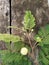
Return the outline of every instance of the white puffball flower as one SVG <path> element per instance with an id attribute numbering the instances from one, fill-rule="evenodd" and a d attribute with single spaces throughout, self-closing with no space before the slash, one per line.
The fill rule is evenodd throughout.
<path id="1" fill-rule="evenodd" d="M 21 51 L 20 51 L 22 55 L 27 55 L 28 51 L 29 50 L 25 47 L 21 48 Z"/>
<path id="2" fill-rule="evenodd" d="M 35 29 L 30 30 L 33 32 L 34 30 Z"/>

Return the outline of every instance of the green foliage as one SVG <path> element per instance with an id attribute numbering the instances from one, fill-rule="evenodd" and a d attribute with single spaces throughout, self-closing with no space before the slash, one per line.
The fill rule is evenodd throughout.
<path id="1" fill-rule="evenodd" d="M 1 65 L 31 65 L 31 63 L 28 57 L 26 56 L 21 55 L 20 52 L 20 51 L 22 47 L 26 47 L 29 51 L 31 50 L 29 46 L 25 44 L 22 40 L 22 38 L 21 38 L 18 36 L 17 36 L 10 34 L 0 34 L 0 41 L 2 41 L 6 42 L 6 47 L 9 49 L 5 50 L 0 50 L 0 59 L 2 60 L 3 64 Z M 40 46 L 39 53 L 39 61 L 40 65 L 49 65 L 49 25 L 46 25 L 46 26 L 39 28 L 41 29 L 37 32 L 39 33 L 35 35 L 35 41 L 39 43 L 36 45 Z M 25 33 L 28 29 L 30 32 L 29 33 L 34 30 L 31 28 L 34 28 L 35 24 L 35 19 L 33 15 L 32 16 L 31 11 L 26 11 L 24 18 L 24 22 L 23 23 L 24 27 L 23 28 L 25 31 Z M 12 26 L 7 27 L 10 28 L 14 28 L 19 30 L 21 28 L 19 28 Z M 10 43 L 11 41 L 11 45 Z"/>
<path id="2" fill-rule="evenodd" d="M 18 36 L 17 36 L 10 34 L 1 34 L 0 32 L 0 41 L 4 41 L 6 44 L 5 43 L 7 50 L 2 50 L 4 51 L 0 50 L 0 59 L 2 60 L 3 64 L 4 65 L 31 65 L 31 63 L 27 56 L 24 56 L 20 54 L 20 51 L 22 47 L 27 47 L 30 52 L 30 47 L 23 43 L 25 42 L 22 42 L 22 38 L 21 38 Z M 24 27 L 23 27 L 26 31 L 27 29 L 31 31 L 34 26 L 35 26 L 35 21 L 34 23 L 35 19 L 31 13 L 31 11 L 26 11 L 26 13 L 24 17 Z M 9 26 L 6 28 L 14 28 L 20 30 L 22 30 L 20 28 L 13 26 Z M 10 44 L 10 42 L 11 42 L 11 43 Z"/>
<path id="3" fill-rule="evenodd" d="M 3 65 L 31 65 L 31 63 L 28 58 L 27 56 L 23 56 L 19 53 L 15 52 L 17 53 L 13 53 L 9 51 L 5 50 L 6 51 L 0 51 L 1 57 L 2 55 Z"/>
<path id="4" fill-rule="evenodd" d="M 21 48 L 25 46 L 25 44 L 21 41 L 17 41 L 19 42 L 12 43 L 14 44 L 13 49 L 14 50 L 16 50 L 16 52 L 20 51 Z"/>
<path id="5" fill-rule="evenodd" d="M 41 42 L 38 43 L 39 47 L 40 45 L 39 56 L 39 62 L 43 65 L 49 65 L 49 24 L 44 27 L 41 27 L 40 30 L 39 29 L 37 36 L 36 34 L 36 38 L 39 37 L 41 38 Z M 37 41 L 37 40 L 36 39 L 36 41 Z"/>
<path id="6" fill-rule="evenodd" d="M 40 30 L 39 30 L 37 35 L 35 36 L 38 37 L 38 35 L 41 39 L 41 42 L 38 44 L 41 46 L 49 44 L 49 25 L 44 26 L 46 27 L 41 27 Z"/>
<path id="7" fill-rule="evenodd" d="M 0 41 L 3 41 L 7 43 L 5 44 L 7 49 L 11 49 L 11 45 L 10 42 L 14 43 L 18 43 L 16 42 L 20 41 L 20 38 L 21 37 L 10 34 L 0 34 Z"/>
<path id="8" fill-rule="evenodd" d="M 20 52 L 22 47 L 25 47 L 25 44 L 22 41 L 18 41 L 18 42 L 13 43 L 15 45 L 12 47 L 12 51 L 10 50 L 11 46 L 9 45 L 10 46 L 10 48 L 8 47 L 8 50 L 0 50 L 0 59 L 2 60 L 3 65 L 31 65 L 31 62 L 27 56 L 24 56 L 20 54 Z M 26 44 L 26 47 L 29 49 L 30 49 Z M 9 43 L 8 43 L 9 44 Z M 8 45 L 7 45 L 8 46 Z"/>
<path id="9" fill-rule="evenodd" d="M 36 42 L 42 42 L 42 40 L 37 34 L 35 37 Z"/>
<path id="10" fill-rule="evenodd" d="M 20 37 L 18 36 L 17 36 L 10 34 L 0 34 L 0 41 L 3 41 L 7 43 L 10 43 L 10 41 L 15 42 L 20 41 Z"/>
<path id="11" fill-rule="evenodd" d="M 49 45 L 45 45 L 41 47 L 39 54 L 39 62 L 43 63 L 41 64 L 44 65 L 49 65 Z"/>
<path id="12" fill-rule="evenodd" d="M 30 30 L 35 26 L 35 19 L 33 15 L 32 16 L 31 11 L 26 11 L 24 18 L 24 28 Z"/>

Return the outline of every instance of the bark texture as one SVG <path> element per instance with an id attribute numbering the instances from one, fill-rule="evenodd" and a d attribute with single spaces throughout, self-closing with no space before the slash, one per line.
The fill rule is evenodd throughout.
<path id="1" fill-rule="evenodd" d="M 9 0 L 0 0 L 0 33 L 9 33 L 9 29 L 6 28 L 8 27 L 10 23 L 9 18 Z M 0 45 L 0 49 L 5 49 L 5 46 L 3 42 L 1 40 Z"/>

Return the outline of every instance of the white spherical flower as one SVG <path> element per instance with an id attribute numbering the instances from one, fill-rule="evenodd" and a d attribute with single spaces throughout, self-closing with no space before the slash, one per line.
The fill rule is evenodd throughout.
<path id="1" fill-rule="evenodd" d="M 30 30 L 33 32 L 34 30 L 35 29 Z"/>
<path id="2" fill-rule="evenodd" d="M 23 55 L 27 55 L 28 51 L 29 50 L 25 47 L 21 48 L 21 54 Z"/>

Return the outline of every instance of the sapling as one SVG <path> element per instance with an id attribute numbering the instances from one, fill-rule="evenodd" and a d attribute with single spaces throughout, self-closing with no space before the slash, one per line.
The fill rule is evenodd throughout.
<path id="1" fill-rule="evenodd" d="M 32 36 L 32 33 L 34 32 L 34 27 L 35 27 L 35 19 L 34 16 L 31 14 L 31 11 L 26 11 L 25 15 L 24 16 L 23 26 L 22 29 L 14 26 L 8 26 L 8 28 L 14 28 L 19 30 L 23 32 L 23 37 L 21 37 L 17 35 L 15 36 L 15 35 L 13 35 L 12 34 L 10 35 L 10 34 L 0 34 L 1 37 L 0 40 L 2 40 L 2 41 L 6 42 L 6 45 L 9 51 L 13 53 L 14 52 L 15 53 L 15 52 L 19 52 L 20 54 L 22 54 L 22 55 L 27 55 L 32 58 L 31 58 L 34 64 L 36 65 L 38 65 L 38 61 L 36 60 L 35 55 L 34 53 L 35 53 L 34 49 L 36 45 L 37 44 L 32 42 L 33 41 L 33 39 L 31 40 L 32 37 L 31 36 Z M 10 41 L 13 43 L 13 49 L 11 48 Z M 21 47 L 19 48 L 19 44 L 18 43 L 20 43 Z M 27 39 L 26 42 L 25 39 Z M 18 48 L 16 48 L 18 46 Z M 27 41 L 29 41 L 27 42 Z M 24 43 L 22 44 L 22 43 Z M 25 46 L 27 46 L 25 47 Z M 20 49 L 22 49 L 20 50 Z M 29 49 L 31 49 L 29 50 Z M 21 42 L 21 43 L 20 43 Z M 8 44 L 9 44 L 9 45 Z M 16 46 L 17 45 L 17 46 Z M 16 46 L 16 47 L 15 47 Z M 10 49 L 9 49 L 10 48 Z M 18 50 L 17 49 L 18 49 Z M 20 52 L 19 51 L 20 51 Z M 31 64 L 30 65 L 31 65 Z"/>
<path id="2" fill-rule="evenodd" d="M 34 30 L 36 25 L 35 23 L 35 17 L 32 15 L 31 11 L 26 11 L 24 16 L 24 14 L 23 27 L 22 28 L 19 28 L 14 26 L 8 26 L 7 28 L 14 28 L 14 29 L 17 29 L 17 30 L 22 31 L 23 35 L 21 37 L 19 35 L 12 35 L 12 34 L 0 34 L 0 40 L 5 42 L 5 44 L 7 48 L 7 50 L 5 51 L 5 53 L 2 52 L 0 52 L 1 54 L 4 54 L 2 55 L 2 59 L 4 63 L 3 63 L 3 65 L 5 64 L 5 65 L 12 65 L 15 64 L 15 65 L 33 65 L 31 64 L 30 60 L 33 62 L 34 65 L 40 65 L 40 62 L 43 63 L 46 65 L 45 61 L 44 61 L 44 57 L 46 61 L 48 61 L 47 65 L 49 65 L 49 61 L 45 57 L 42 51 L 40 52 L 40 54 L 38 55 L 39 51 L 38 47 L 41 47 L 44 50 L 45 47 L 43 47 L 45 45 L 47 46 L 47 44 L 49 44 L 48 38 L 49 39 L 49 25 L 46 26 L 46 27 L 44 27 L 44 29 L 42 28 L 38 31 L 38 34 L 34 34 L 36 32 Z M 42 61 L 42 58 L 40 59 L 40 56 L 43 55 L 42 57 L 43 57 L 43 62 L 41 62 Z M 13 45 L 13 47 L 11 48 L 10 40 Z M 38 58 L 41 60 L 41 61 L 38 60 Z M 47 54 L 47 57 L 49 59 Z M 45 54 L 45 51 L 44 51 Z M 7 59 L 7 58 L 9 58 Z M 30 58 L 28 59 L 28 58 Z M 29 59 L 31 59 L 29 60 Z M 12 64 L 12 63 L 14 63 Z"/>

